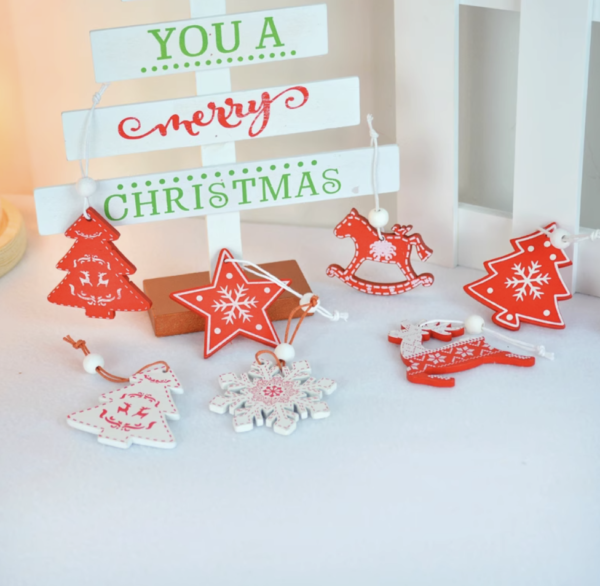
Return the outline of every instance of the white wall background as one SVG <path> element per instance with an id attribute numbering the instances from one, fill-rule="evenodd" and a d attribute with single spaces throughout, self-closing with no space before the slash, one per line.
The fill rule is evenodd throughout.
<path id="1" fill-rule="evenodd" d="M 520 12 L 460 6 L 460 152 L 459 197 L 462 202 L 512 212 L 516 114 L 517 72 Z M 582 200 L 581 225 L 590 228 L 600 228 L 600 23 L 593 23 L 588 106 Z"/>

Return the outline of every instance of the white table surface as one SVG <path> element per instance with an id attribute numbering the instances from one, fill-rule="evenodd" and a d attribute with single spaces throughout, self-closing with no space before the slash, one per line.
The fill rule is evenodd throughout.
<path id="1" fill-rule="evenodd" d="M 534 586 L 598 586 L 600 576 L 600 299 L 578 295 L 561 305 L 568 329 L 559 332 L 525 325 L 516 337 L 545 345 L 558 354 L 555 362 L 540 359 L 531 370 L 493 364 L 457 375 L 457 387 L 446 391 L 407 383 L 397 347 L 387 342 L 387 332 L 404 319 L 462 319 L 475 312 L 490 318 L 491 313 L 464 294 L 461 287 L 481 275 L 479 271 L 416 265 L 436 275 L 435 285 L 392 298 L 369 297 L 325 276 L 327 264 L 349 262 L 353 244 L 335 239 L 329 230 L 244 224 L 245 258 L 258 262 L 296 258 L 326 308 L 351 312 L 350 322 L 333 324 L 319 317 L 306 321 L 295 345 L 298 358 L 310 360 L 315 376 L 335 378 L 339 390 L 327 399 L 332 412 L 330 419 L 301 421 L 292 437 L 283 437 L 264 427 L 236 435 L 229 415 L 212 414 L 206 405 L 219 391 L 216 377 L 225 372 L 246 372 L 259 345 L 240 338 L 207 361 L 202 358 L 203 333 L 156 339 L 146 314 L 120 314 L 112 321 L 85 319 L 83 310 L 53 306 L 45 296 L 65 275 L 53 267 L 73 243 L 62 236 L 38 237 L 31 198 L 12 198 L 26 217 L 30 241 L 24 261 L 0 281 L 0 584 L 4 586 L 279 585 Z M 124 451 L 99 444 L 95 436 L 67 427 L 66 414 L 95 405 L 99 395 L 118 387 L 81 369 L 83 355 L 61 340 L 67 334 L 87 341 L 91 351 L 104 355 L 108 369 L 123 376 L 154 360 L 166 360 L 180 378 L 186 394 L 174 397 L 183 417 L 170 425 L 179 443 L 174 451 L 134 446 Z M 123 228 L 117 246 L 139 268 L 133 280 L 205 269 L 204 221 L 193 219 Z M 275 325 L 282 336 L 284 322 Z"/>

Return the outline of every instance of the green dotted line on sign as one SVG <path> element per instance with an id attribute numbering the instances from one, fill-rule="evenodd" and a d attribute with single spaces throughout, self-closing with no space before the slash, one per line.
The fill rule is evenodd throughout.
<path id="1" fill-rule="evenodd" d="M 142 73 L 155 72 L 162 68 L 162 70 L 166 71 L 170 69 L 178 70 L 182 68 L 187 70 L 191 67 L 199 67 L 203 64 L 200 60 L 193 62 L 186 62 L 182 64 L 177 63 L 170 65 L 165 64 L 161 66 L 153 66 L 150 68 L 144 67 L 140 68 Z M 256 59 L 263 60 L 267 58 L 274 59 L 278 57 L 286 57 L 287 53 L 283 51 L 278 55 L 273 52 L 269 54 L 262 53 L 257 55 L 250 55 L 246 58 L 242 56 L 237 57 L 237 61 L 241 63 L 246 60 L 251 62 Z M 226 63 L 230 64 L 234 62 L 234 58 L 230 57 L 225 59 L 208 60 L 204 61 L 204 66 L 219 65 Z M 294 56 L 298 53 L 293 49 L 289 54 Z"/>
<path id="2" fill-rule="evenodd" d="M 199 176 L 203 180 L 209 179 L 209 174 L 203 173 Z M 242 174 L 247 174 L 251 172 L 250 168 L 247 167 L 242 169 Z M 216 179 L 222 177 L 222 173 L 218 171 L 213 174 Z M 186 179 L 190 183 L 195 179 L 193 175 L 188 175 Z M 255 171 L 259 173 L 265 170 L 260 166 L 256 166 Z M 272 171 L 276 171 L 278 166 L 274 164 L 268 168 Z M 149 180 L 145 182 L 145 187 L 151 187 L 153 182 Z M 133 182 L 130 187 L 134 189 L 138 188 L 138 182 Z M 288 170 L 291 166 L 290 163 L 285 163 L 282 168 Z M 175 177 L 171 180 L 175 183 L 179 183 L 181 179 L 179 177 Z M 297 167 L 300 168 L 304 167 L 305 163 L 301 161 L 297 163 Z M 235 170 L 231 170 L 226 173 L 230 176 L 235 176 Z M 165 185 L 166 180 L 162 178 L 157 182 L 161 185 Z M 318 160 L 312 160 L 310 164 L 315 167 L 318 163 Z M 124 185 L 120 183 L 117 187 L 120 191 L 124 189 Z"/>

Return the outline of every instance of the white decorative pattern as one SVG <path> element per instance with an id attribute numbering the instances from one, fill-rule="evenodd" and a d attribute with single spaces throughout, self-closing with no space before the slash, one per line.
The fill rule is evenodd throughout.
<path id="1" fill-rule="evenodd" d="M 515 288 L 517 292 L 513 295 L 517 300 L 521 301 L 530 294 L 535 299 L 539 299 L 543 295 L 542 286 L 548 284 L 550 280 L 549 274 L 542 275 L 540 269 L 540 263 L 532 260 L 530 266 L 526 269 L 519 263 L 515 264 L 512 269 L 516 277 L 506 279 L 506 287 Z"/>
<path id="2" fill-rule="evenodd" d="M 213 307 L 215 310 L 225 312 L 223 318 L 227 324 L 231 324 L 240 319 L 244 322 L 249 321 L 252 317 L 252 309 L 256 309 L 258 301 L 255 297 L 250 298 L 247 294 L 248 288 L 240 283 L 234 290 L 227 287 L 223 287 L 218 291 L 223 301 L 215 301 Z"/>

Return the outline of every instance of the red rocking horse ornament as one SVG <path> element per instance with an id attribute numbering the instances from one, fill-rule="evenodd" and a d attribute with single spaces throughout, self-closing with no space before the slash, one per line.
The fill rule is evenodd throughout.
<path id="1" fill-rule="evenodd" d="M 410 259 L 412 248 L 415 248 L 420 259 L 425 262 L 431 255 L 433 251 L 426 246 L 420 234 L 407 235 L 413 226 L 393 225 L 391 233 L 384 233 L 373 227 L 367 218 L 360 215 L 356 209 L 352 209 L 345 219 L 336 226 L 334 233 L 339 239 L 349 237 L 355 242 L 355 255 L 351 262 L 346 269 L 336 264 L 328 266 L 327 275 L 331 277 L 337 277 L 353 288 L 368 294 L 389 296 L 406 292 L 420 285 L 427 287 L 432 285 L 434 281 L 434 276 L 428 273 L 417 275 L 412 267 Z M 396 264 L 405 277 L 404 281 L 393 283 L 376 283 L 359 278 L 354 275 L 366 260 L 387 264 Z"/>
<path id="2" fill-rule="evenodd" d="M 407 379 L 412 383 L 446 388 L 455 386 L 455 379 L 444 375 L 476 368 L 484 364 L 505 364 L 524 367 L 534 366 L 536 359 L 532 356 L 526 356 L 494 348 L 487 343 L 484 337 L 480 335 L 461 341 L 452 342 L 453 338 L 465 335 L 465 325 L 440 321 L 431 321 L 416 325 L 406 322 L 402 322 L 399 330 L 391 331 L 388 336 L 389 341 L 400 346 L 401 359 L 407 367 Z M 546 352 L 544 346 L 534 346 L 520 342 L 512 341 L 512 343 L 535 352 L 540 356 L 552 359 L 554 355 Z M 439 348 L 426 349 L 422 343 L 432 338 L 451 343 Z M 470 333 L 483 331 L 483 327 L 473 328 L 468 327 L 473 317 L 465 323 Z"/>

